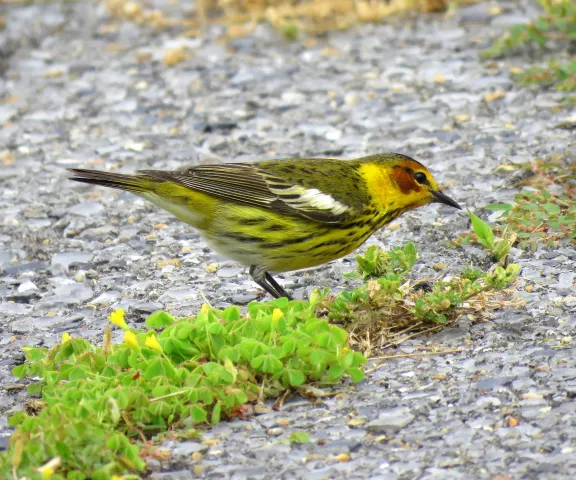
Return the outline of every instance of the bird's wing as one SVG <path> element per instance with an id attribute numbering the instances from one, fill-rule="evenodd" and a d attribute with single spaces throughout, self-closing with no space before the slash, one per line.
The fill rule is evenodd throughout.
<path id="1" fill-rule="evenodd" d="M 227 164 L 198 166 L 183 170 L 168 172 L 164 171 L 146 170 L 138 172 L 158 180 L 173 182 L 182 186 L 228 201 L 244 205 L 262 208 L 287 214 L 303 216 L 323 223 L 339 223 L 361 213 L 365 206 L 361 198 L 344 198 L 336 193 L 328 193 L 312 186 L 315 182 L 306 180 L 301 171 L 291 175 L 289 171 L 267 168 L 258 164 L 237 163 Z M 335 185 L 341 186 L 336 180 Z"/>

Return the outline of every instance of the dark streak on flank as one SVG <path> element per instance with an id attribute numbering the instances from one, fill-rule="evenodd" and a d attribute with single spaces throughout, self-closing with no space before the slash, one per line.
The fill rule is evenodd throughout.
<path id="1" fill-rule="evenodd" d="M 287 245 L 291 245 L 308 242 L 318 235 L 316 234 L 312 234 L 304 237 L 298 237 L 284 240 L 280 242 L 270 243 L 265 243 L 261 246 L 263 249 L 267 249 L 280 248 Z"/>
<path id="2" fill-rule="evenodd" d="M 284 256 L 272 256 L 268 258 L 271 260 L 280 261 L 293 260 L 293 258 L 292 257 Z"/>
<path id="3" fill-rule="evenodd" d="M 370 206 L 364 210 L 363 214 L 368 217 L 372 217 L 376 212 L 375 208 Z"/>
<path id="4" fill-rule="evenodd" d="M 368 238 L 368 231 L 367 233 L 359 235 L 351 240 L 351 244 L 362 243 Z"/>
<path id="5" fill-rule="evenodd" d="M 250 218 L 246 219 L 240 218 L 235 218 L 234 221 L 243 226 L 254 226 L 259 225 L 267 221 L 267 219 L 262 217 L 259 217 L 255 218 Z"/>
<path id="6" fill-rule="evenodd" d="M 347 245 L 334 252 L 332 253 L 335 255 L 341 255 L 345 253 L 349 250 L 350 246 L 351 245 Z"/>
<path id="7" fill-rule="evenodd" d="M 371 220 L 367 218 L 360 218 L 362 219 L 352 222 L 348 223 L 344 225 L 344 228 L 348 229 L 363 228 L 370 224 Z"/>
<path id="8" fill-rule="evenodd" d="M 240 243 L 253 243 L 264 242 L 265 240 L 264 238 L 258 237 L 251 235 L 247 235 L 239 233 L 222 233 L 221 236 L 233 240 L 237 241 Z"/>
<path id="9" fill-rule="evenodd" d="M 276 224 L 267 225 L 262 227 L 262 230 L 266 232 L 275 232 L 286 231 L 287 227 L 283 225 L 274 223 Z"/>
<path id="10" fill-rule="evenodd" d="M 378 230 L 392 221 L 399 216 L 403 212 L 397 209 L 398 210 L 393 210 L 382 215 L 374 219 L 373 224 L 374 231 Z"/>
<path id="11" fill-rule="evenodd" d="M 322 242 L 311 247 L 311 249 L 315 249 L 323 247 L 331 246 L 336 245 L 341 245 L 345 242 L 344 241 L 343 239 L 335 239 L 337 240 L 325 241 L 327 242 Z"/>

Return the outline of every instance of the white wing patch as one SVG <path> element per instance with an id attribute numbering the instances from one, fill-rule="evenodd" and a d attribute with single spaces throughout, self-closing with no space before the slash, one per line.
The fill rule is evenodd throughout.
<path id="1" fill-rule="evenodd" d="M 306 210 L 307 207 L 332 213 L 335 215 L 340 215 L 350 210 L 348 206 L 339 202 L 330 195 L 324 193 L 317 189 L 311 188 L 306 188 L 299 186 L 293 186 L 287 189 L 277 190 L 271 189 L 274 193 L 278 195 L 281 200 L 294 208 Z M 283 195 L 298 195 L 299 197 L 295 199 L 291 199 L 287 200 Z"/>

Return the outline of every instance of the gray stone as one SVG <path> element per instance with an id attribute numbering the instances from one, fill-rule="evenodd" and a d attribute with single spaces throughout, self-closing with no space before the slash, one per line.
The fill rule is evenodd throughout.
<path id="1" fill-rule="evenodd" d="M 190 457 L 194 453 L 198 452 L 202 453 L 206 453 L 210 447 L 199 442 L 186 441 L 180 443 L 172 450 L 172 454 L 176 459 L 180 459 Z"/>
<path id="2" fill-rule="evenodd" d="M 575 272 L 562 272 L 558 277 L 558 282 L 556 285 L 556 289 L 560 292 L 565 292 L 567 293 L 571 291 L 576 293 L 576 288 L 574 284 L 575 280 L 576 274 Z"/>
<path id="3" fill-rule="evenodd" d="M 402 429 L 414 421 L 415 417 L 408 408 L 401 407 L 380 411 L 377 419 L 373 420 L 366 424 L 366 430 L 371 433 L 392 433 Z"/>
<path id="4" fill-rule="evenodd" d="M 190 480 L 196 478 L 191 471 L 187 470 L 181 470 L 177 471 L 156 472 L 151 474 L 147 477 L 151 480 Z"/>
<path id="5" fill-rule="evenodd" d="M 51 265 L 60 265 L 67 269 L 71 264 L 78 263 L 82 264 L 85 263 L 89 263 L 92 259 L 94 255 L 93 253 L 87 252 L 69 251 L 71 252 L 64 252 L 55 254 L 52 258 Z"/>
<path id="6" fill-rule="evenodd" d="M 92 217 L 102 212 L 104 208 L 100 203 L 94 202 L 86 202 L 74 206 L 68 209 L 70 213 L 84 217 Z"/>

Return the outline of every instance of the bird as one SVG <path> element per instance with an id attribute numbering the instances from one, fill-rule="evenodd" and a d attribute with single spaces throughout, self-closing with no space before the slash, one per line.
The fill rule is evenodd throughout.
<path id="1" fill-rule="evenodd" d="M 284 158 L 252 163 L 227 163 L 194 166 L 173 171 L 153 170 L 139 170 L 133 175 L 70 167 L 71 180 L 129 191 L 151 202 L 195 228 L 214 251 L 249 268 L 249 274 L 256 283 L 274 298 L 291 297 L 271 274 L 314 267 L 348 255 L 357 249 L 375 232 L 407 211 L 435 202 L 461 209 L 459 204 L 441 191 L 429 170 L 414 158 L 398 153 L 382 153 L 349 160 L 326 158 Z"/>

